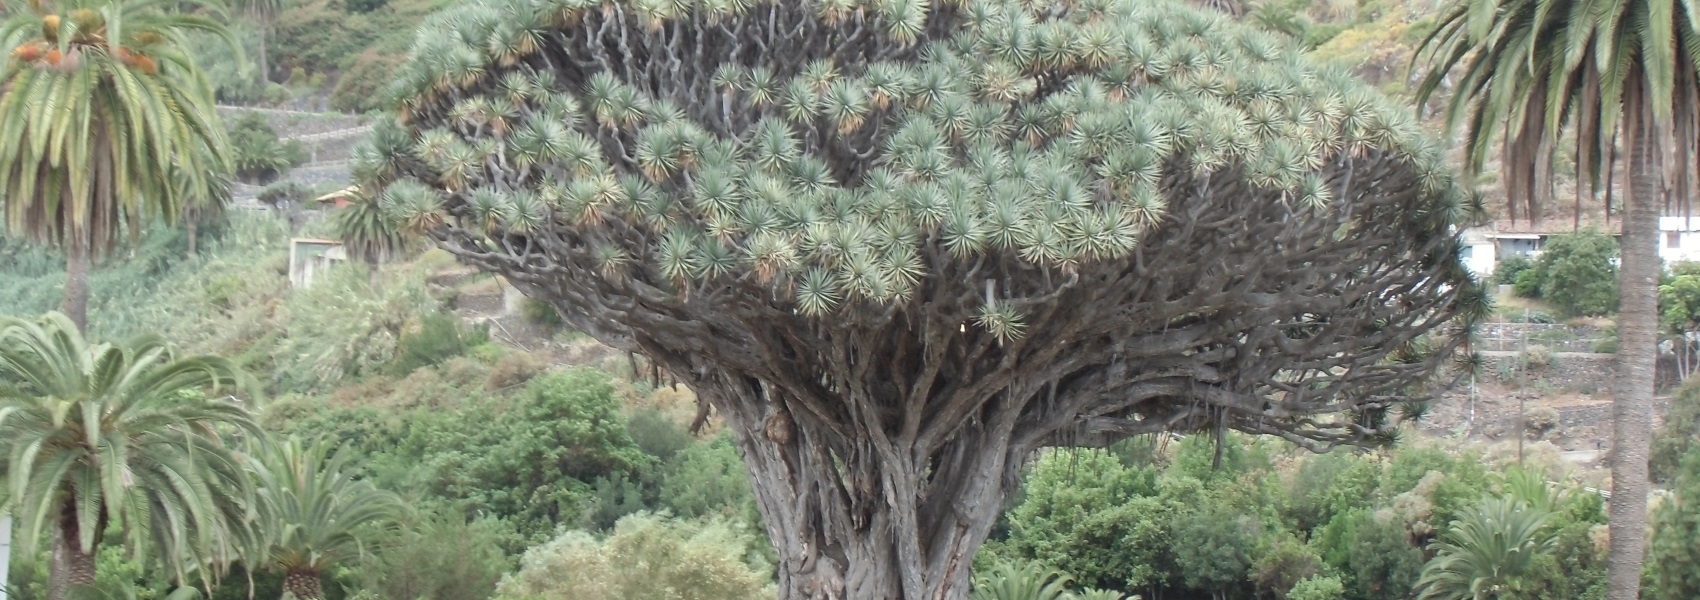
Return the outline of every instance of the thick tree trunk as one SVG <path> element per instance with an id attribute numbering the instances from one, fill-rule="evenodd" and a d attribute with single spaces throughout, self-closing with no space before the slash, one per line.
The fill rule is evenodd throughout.
<path id="1" fill-rule="evenodd" d="M 961 600 L 969 595 L 972 558 L 990 533 L 1010 487 L 1016 483 L 1011 436 L 1013 416 L 995 415 L 981 423 L 968 424 L 938 453 L 915 460 L 913 448 L 888 446 L 878 433 L 864 437 L 842 437 L 833 426 L 808 417 L 806 408 L 780 398 L 780 393 L 757 382 L 747 382 L 736 400 L 717 403 L 740 442 L 767 531 L 779 555 L 778 577 L 781 600 Z"/>
<path id="2" fill-rule="evenodd" d="M 1629 189 L 1624 206 L 1617 386 L 1613 402 L 1614 431 L 1611 458 L 1613 477 L 1609 515 L 1611 532 L 1608 562 L 1611 600 L 1635 600 L 1638 596 L 1645 549 L 1649 446 L 1656 352 L 1657 286 L 1661 265 L 1657 252 L 1660 184 L 1661 176 L 1655 138 L 1647 133 L 1651 116 L 1632 111 L 1625 125 L 1629 132 Z"/>
<path id="3" fill-rule="evenodd" d="M 323 597 L 319 574 L 313 571 L 292 569 L 286 575 L 284 583 L 284 599 L 292 595 L 298 600 L 321 600 Z"/>
<path id="4" fill-rule="evenodd" d="M 82 235 L 73 233 L 66 242 L 65 247 L 67 258 L 67 277 L 65 287 L 65 295 L 61 311 L 70 318 L 80 331 L 87 333 L 87 308 L 89 296 L 88 283 L 88 276 L 90 268 L 90 251 L 87 238 Z"/>
<path id="5" fill-rule="evenodd" d="M 59 525 L 52 556 L 49 592 L 49 600 L 66 600 L 84 597 L 79 593 L 95 586 L 97 570 L 95 555 L 99 541 L 97 537 L 95 547 L 84 553 L 80 545 L 80 527 L 75 504 L 67 502 L 61 510 Z"/>

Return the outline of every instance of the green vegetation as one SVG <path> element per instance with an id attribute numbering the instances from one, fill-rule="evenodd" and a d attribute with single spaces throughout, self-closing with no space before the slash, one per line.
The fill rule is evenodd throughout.
<path id="1" fill-rule="evenodd" d="M 246 181 L 265 184 L 290 169 L 306 162 L 307 154 L 299 142 L 281 140 L 266 118 L 256 112 L 246 112 L 228 125 L 231 157 L 237 175 Z"/>
<path id="2" fill-rule="evenodd" d="M 183 33 L 200 30 L 229 34 L 216 20 L 179 10 L 217 7 L 192 0 L 174 4 L 176 11 L 161 3 L 120 0 L 9 3 L 0 25 L 0 48 L 9 54 L 0 65 L 0 121 L 13 125 L 0 130 L 0 210 L 6 235 L 64 248 L 67 265 L 63 310 L 80 330 L 86 327 L 89 296 L 88 279 L 92 261 L 106 255 L 128 223 L 131 233 L 157 219 L 173 222 L 188 208 L 224 200 L 225 178 L 231 170 L 224 131 L 216 119 L 211 88 L 179 45 Z"/>
<path id="3" fill-rule="evenodd" d="M 1617 269 L 1614 263 L 1619 252 L 1613 238 L 1595 230 L 1551 236 L 1539 260 L 1531 264 L 1524 258 L 1521 263 L 1509 260 L 1502 264 L 1498 277 L 1511 277 L 1514 293 L 1522 297 L 1539 298 L 1569 316 L 1590 316 L 1611 314 L 1616 309 L 1618 292 Z"/>
<path id="4" fill-rule="evenodd" d="M 1652 600 L 1675 600 L 1700 596 L 1700 546 L 1694 542 L 1700 538 L 1700 448 L 1688 450 L 1681 463 L 1681 472 L 1673 486 L 1673 492 L 1653 514 L 1653 534 L 1649 550 L 1648 562 L 1652 565 L 1648 597 Z"/>

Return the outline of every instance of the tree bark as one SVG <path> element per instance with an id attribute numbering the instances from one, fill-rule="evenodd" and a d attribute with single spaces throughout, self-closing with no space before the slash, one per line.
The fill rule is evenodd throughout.
<path id="1" fill-rule="evenodd" d="M 87 308 L 89 296 L 88 281 L 90 266 L 90 251 L 88 238 L 79 232 L 73 232 L 66 241 L 65 246 L 67 258 L 67 275 L 65 287 L 65 295 L 61 310 L 76 326 L 80 332 L 87 332 Z"/>
<path id="2" fill-rule="evenodd" d="M 92 587 L 96 584 L 97 566 L 95 555 L 99 542 L 98 536 L 94 546 L 85 553 L 80 545 L 80 526 L 75 503 L 67 501 L 60 511 L 59 525 L 52 557 L 49 592 L 49 600 L 67 600 L 81 596 L 78 592 Z"/>
<path id="3" fill-rule="evenodd" d="M 293 569 L 286 574 L 284 585 L 284 596 L 286 600 L 291 594 L 298 600 L 321 600 L 323 596 L 319 575 L 316 571 Z"/>
<path id="4" fill-rule="evenodd" d="M 257 62 L 260 78 L 261 88 L 259 92 L 263 98 L 265 94 L 265 86 L 271 82 L 268 55 L 268 44 L 267 35 L 270 23 L 270 17 L 262 13 L 257 15 L 258 43 Z"/>
<path id="5" fill-rule="evenodd" d="M 872 431 L 860 436 L 843 436 L 841 427 L 811 418 L 808 408 L 772 386 L 748 379 L 735 386 L 694 386 L 717 397 L 740 444 L 767 531 L 779 555 L 779 598 L 786 600 L 959 600 L 969 596 L 972 558 L 989 535 L 1009 490 L 1016 483 L 1019 456 L 1029 452 L 1012 439 L 1018 411 L 988 411 L 986 420 L 966 425 L 944 449 L 930 456 Z"/>
<path id="6" fill-rule="evenodd" d="M 191 215 L 186 219 L 187 249 L 187 254 L 188 258 L 193 258 L 197 255 L 198 245 L 198 215 Z"/>
<path id="7" fill-rule="evenodd" d="M 1636 102 L 1626 102 L 1629 108 L 1625 126 L 1629 134 L 1628 180 L 1629 188 L 1624 207 L 1619 322 L 1618 385 L 1613 402 L 1612 494 L 1609 507 L 1610 539 L 1608 562 L 1609 597 L 1613 600 L 1638 599 L 1645 551 L 1649 445 L 1656 355 L 1657 285 L 1661 266 L 1657 251 L 1660 182 L 1662 177 L 1655 136 L 1649 134 L 1652 116 L 1638 109 Z M 1635 94 L 1639 86 L 1631 85 L 1631 94 Z"/>

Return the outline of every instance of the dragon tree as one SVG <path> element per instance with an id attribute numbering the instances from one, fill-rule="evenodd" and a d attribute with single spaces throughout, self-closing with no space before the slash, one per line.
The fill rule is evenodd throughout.
<path id="1" fill-rule="evenodd" d="M 1161 431 L 1272 434 L 1313 449 L 1390 440 L 1402 406 L 1431 397 L 1488 302 L 1461 264 L 1455 226 L 1480 208 L 1457 187 L 1408 111 L 1339 72 L 1309 64 L 1286 42 L 1214 14 L 1167 2 L 1126 0 L 487 0 L 453 8 L 425 24 L 393 88 L 396 117 L 381 123 L 357 159 L 357 174 L 391 218 L 479 268 L 500 274 L 606 345 L 647 355 L 706 399 L 736 434 L 774 547 L 782 598 L 964 599 L 972 562 L 1028 456 L 1041 447 L 1102 444 Z"/>

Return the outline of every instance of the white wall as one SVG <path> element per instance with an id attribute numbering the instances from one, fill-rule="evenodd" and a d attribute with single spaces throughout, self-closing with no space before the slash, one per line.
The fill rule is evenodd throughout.
<path id="1" fill-rule="evenodd" d="M 1660 257 L 1667 262 L 1693 262 L 1700 261 L 1700 215 L 1691 220 L 1684 217 L 1661 217 L 1658 244 Z M 1673 234 L 1677 243 L 1674 247 L 1671 245 Z"/>
<path id="2" fill-rule="evenodd" d="M 1476 278 L 1484 280 L 1491 277 L 1497 263 L 1496 246 L 1493 242 L 1484 241 L 1480 243 L 1473 243 L 1466 245 L 1466 255 L 1464 261 L 1466 267 Z"/>

